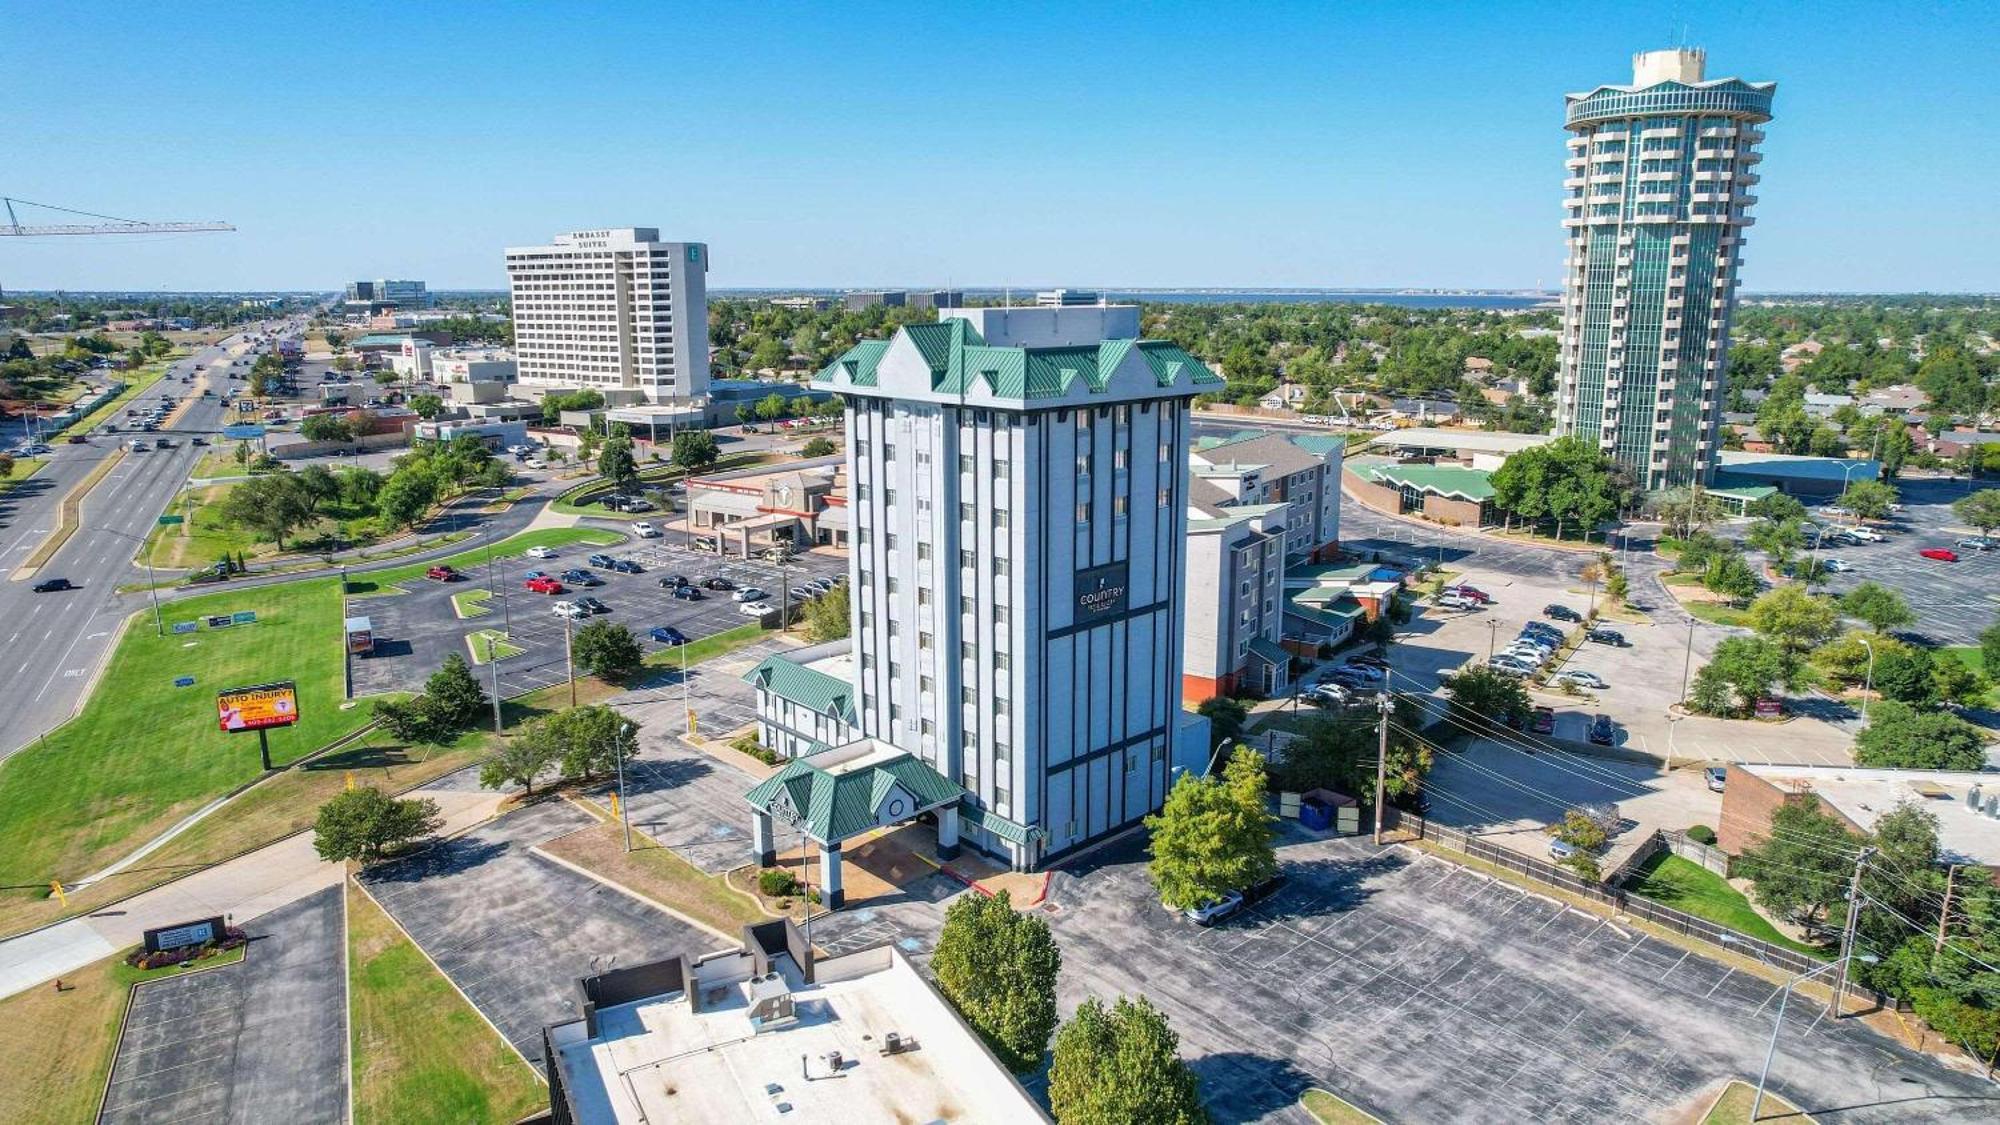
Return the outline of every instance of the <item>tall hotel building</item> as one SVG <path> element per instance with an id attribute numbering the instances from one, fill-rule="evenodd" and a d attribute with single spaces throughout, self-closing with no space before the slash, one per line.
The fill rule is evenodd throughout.
<path id="1" fill-rule="evenodd" d="M 545 391 L 599 390 L 613 406 L 683 403 L 706 396 L 709 389 L 708 341 L 705 278 L 709 257 L 704 243 L 660 241 L 656 228 L 616 228 L 570 232 L 556 236 L 550 245 L 505 249 L 520 385 Z"/>
<path id="2" fill-rule="evenodd" d="M 1191 399 L 1223 380 L 1174 344 L 1140 339 L 1136 306 L 941 309 L 939 322 L 905 326 L 891 340 L 862 341 L 819 374 L 815 385 L 845 397 L 850 473 L 852 617 L 859 723 L 863 736 L 908 752 L 963 789 L 964 840 L 1023 869 L 1131 826 L 1161 805 L 1178 766 L 1177 737 L 1189 722 L 1180 705 L 1187 537 Z M 1208 748 L 1195 746 L 1194 769 Z"/>
<path id="3" fill-rule="evenodd" d="M 1635 55 L 1633 83 L 1567 95 L 1567 235 L 1557 433 L 1591 440 L 1632 470 L 1634 482 L 1647 491 L 1706 482 L 1717 461 L 1728 339 L 1744 233 L 1750 225 L 1762 124 L 1770 120 L 1775 83 L 1704 78 L 1705 52 L 1678 48 Z"/>

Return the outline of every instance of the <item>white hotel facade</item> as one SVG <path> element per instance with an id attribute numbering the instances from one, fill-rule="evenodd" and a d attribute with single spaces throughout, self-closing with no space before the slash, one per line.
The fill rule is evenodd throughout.
<path id="1" fill-rule="evenodd" d="M 708 337 L 705 280 L 709 254 L 703 242 L 662 242 L 655 228 L 613 228 L 560 233 L 549 245 L 506 248 L 519 385 L 542 392 L 593 389 L 602 392 L 610 406 L 643 409 L 649 405 L 676 416 L 709 393 Z"/>
<path id="2" fill-rule="evenodd" d="M 819 374 L 815 385 L 846 397 L 850 469 L 852 624 L 861 734 L 910 752 L 964 790 L 964 841 L 1024 869 L 1129 827 L 1161 805 L 1177 769 L 1203 766 L 1205 724 L 1181 710 L 1191 400 L 1222 380 L 1188 353 L 1169 343 L 1139 340 L 1136 306 L 942 309 L 938 323 L 906 326 L 891 340 L 863 341 Z"/>

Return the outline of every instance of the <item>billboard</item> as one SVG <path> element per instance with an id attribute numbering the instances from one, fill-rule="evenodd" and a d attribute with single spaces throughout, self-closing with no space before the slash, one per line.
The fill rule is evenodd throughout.
<path id="1" fill-rule="evenodd" d="M 1122 614 L 1128 607 L 1128 592 L 1127 588 L 1128 564 L 1124 562 L 1115 562 L 1080 571 L 1076 574 L 1074 615 L 1078 625 L 1087 625 L 1095 621 Z"/>
<path id="2" fill-rule="evenodd" d="M 218 693 L 217 701 L 220 729 L 225 732 L 245 732 L 292 725 L 299 719 L 295 684 L 290 681 L 225 690 Z"/>

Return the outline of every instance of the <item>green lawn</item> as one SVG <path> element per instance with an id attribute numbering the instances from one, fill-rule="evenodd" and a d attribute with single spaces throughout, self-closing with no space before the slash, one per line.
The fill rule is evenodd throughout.
<path id="1" fill-rule="evenodd" d="M 1307 1090 L 1301 1099 L 1301 1104 L 1316 1120 L 1324 1125 L 1380 1125 L 1380 1119 L 1357 1108 L 1343 1099 L 1325 1090 L 1315 1088 Z"/>
<path id="2" fill-rule="evenodd" d="M 1697 618 L 1712 624 L 1734 627 L 1748 627 L 1748 612 L 1722 603 L 1702 601 L 1682 601 L 1682 608 Z"/>
<path id="3" fill-rule="evenodd" d="M 482 546 L 440 559 L 350 575 L 347 588 L 351 594 L 375 594 L 404 592 L 396 588 L 402 583 L 422 579 L 431 566 L 446 564 L 469 573 L 484 565 L 488 556 L 488 548 Z M 493 545 L 491 549 L 494 559 L 516 557 L 531 546 L 559 547 L 576 544 L 603 546 L 623 542 L 625 537 L 612 532 L 582 527 L 541 528 L 521 533 Z"/>
<path id="4" fill-rule="evenodd" d="M 646 662 L 650 665 L 678 668 L 684 662 L 690 665 L 718 657 L 753 643 L 767 632 L 760 623 L 752 623 L 696 640 L 678 648 L 665 648 L 647 655 Z"/>
<path id="5" fill-rule="evenodd" d="M 0 496 L 7 494 L 20 482 L 33 476 L 47 462 L 42 458 L 21 458 L 13 460 L 8 474 L 0 477 Z"/>
<path id="6" fill-rule="evenodd" d="M 142 557 L 158 567 L 186 568 L 214 562 L 225 553 L 243 552 L 254 555 L 268 552 L 271 546 L 260 541 L 253 532 L 228 523 L 212 508 L 232 486 L 218 485 L 188 489 L 185 496 L 177 497 L 169 510 L 183 517 L 182 524 L 156 526 L 148 538 Z"/>
<path id="7" fill-rule="evenodd" d="M 518 655 L 523 651 L 522 647 L 508 641 L 506 632 L 495 629 L 481 629 L 469 634 L 466 639 L 472 662 L 479 665 L 488 664 L 492 658 L 502 660 Z"/>
<path id="8" fill-rule="evenodd" d="M 1956 660 L 1975 673 L 1985 673 L 1985 667 L 1981 648 L 1977 646 L 1952 646 L 1936 651 L 1937 656 Z M 1987 707 L 2000 707 L 2000 685 L 1996 685 L 1981 702 Z"/>
<path id="9" fill-rule="evenodd" d="M 493 611 L 490 605 L 491 591 L 482 588 L 468 590 L 452 595 L 451 599 L 457 616 L 462 619 L 471 619 L 484 616 Z"/>
<path id="10" fill-rule="evenodd" d="M 1747 935 L 1809 955 L 1822 955 L 1816 948 L 1796 941 L 1784 935 L 1753 907 L 1749 900 L 1722 878 L 1696 863 L 1662 851 L 1643 865 L 1628 887 L 1636 893 L 1658 902 L 1731 928 Z"/>
<path id="11" fill-rule="evenodd" d="M 350 884 L 347 893 L 353 1118 L 354 1122 L 510 1122 L 546 1106 L 547 1094 L 530 1067 L 494 1031 L 372 900 Z"/>
<path id="12" fill-rule="evenodd" d="M 78 717 L 0 764 L 0 884 L 19 889 L 0 890 L 0 930 L 14 929 L 21 911 L 56 911 L 45 888 L 51 878 L 74 882 L 110 863 L 211 799 L 257 777 L 261 771 L 255 735 L 220 732 L 213 698 L 218 689 L 293 678 L 298 684 L 301 722 L 269 733 L 273 762 L 282 766 L 357 728 L 370 718 L 369 703 L 342 709 L 345 691 L 337 581 L 321 579 L 268 587 L 224 591 L 172 604 L 166 615 L 167 625 L 231 611 L 255 611 L 259 621 L 221 630 L 156 636 L 149 611 L 136 614 L 110 658 L 106 672 Z M 193 686 L 175 687 L 175 677 L 194 676 Z"/>
<path id="13" fill-rule="evenodd" d="M 1702 1125 L 1748 1125 L 1751 1121 L 1751 1109 L 1755 1101 L 1755 1087 L 1746 1081 L 1732 1081 L 1702 1120 Z M 1790 1125 L 1807 1125 L 1816 1120 L 1767 1088 L 1758 1117 L 1764 1121 L 1781 1121 Z"/>

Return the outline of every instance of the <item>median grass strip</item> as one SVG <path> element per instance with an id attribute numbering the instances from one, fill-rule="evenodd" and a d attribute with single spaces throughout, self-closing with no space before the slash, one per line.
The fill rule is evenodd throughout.
<path id="1" fill-rule="evenodd" d="M 174 603 L 166 620 L 171 624 L 241 611 L 256 612 L 257 623 L 157 636 L 145 612 L 129 623 L 109 659 L 102 679 L 77 717 L 0 763 L 0 884 L 16 889 L 0 891 L 0 931 L 11 932 L 61 915 L 47 888 L 51 878 L 74 882 L 107 866 L 206 803 L 260 776 L 257 736 L 221 732 L 213 696 L 218 689 L 292 679 L 298 686 L 301 722 L 268 733 L 274 763 L 281 767 L 368 723 L 372 704 L 346 705 L 337 580 L 320 580 L 226 591 Z M 182 675 L 194 679 L 186 688 L 174 683 Z"/>
<path id="2" fill-rule="evenodd" d="M 449 565 L 469 573 L 486 563 L 489 547 L 480 547 L 440 559 L 349 575 L 348 588 L 350 594 L 385 594 L 404 593 L 401 584 L 421 580 L 431 566 Z M 490 546 L 491 556 L 497 560 L 517 556 L 534 546 L 560 547 L 580 544 L 603 546 L 624 542 L 624 537 L 614 532 L 582 527 L 540 528 L 520 533 Z"/>
<path id="3" fill-rule="evenodd" d="M 524 651 L 522 647 L 509 641 L 504 631 L 493 629 L 481 629 L 468 634 L 466 642 L 473 664 L 484 665 L 496 660 L 503 660 L 518 655 Z"/>
<path id="4" fill-rule="evenodd" d="M 1380 1125 L 1380 1119 L 1359 1109 L 1336 1095 L 1322 1089 L 1315 1088 L 1307 1090 L 1301 1099 L 1301 1106 L 1323 1125 Z"/>
<path id="5" fill-rule="evenodd" d="M 1752 1107 L 1755 1102 L 1755 1086 L 1740 1080 L 1732 1080 L 1702 1120 L 1702 1125 L 1750 1125 Z M 1780 1120 L 1791 1125 L 1809 1125 L 1816 1120 L 1767 1088 L 1757 1119 L 1764 1121 Z"/>
<path id="6" fill-rule="evenodd" d="M 729 935 L 739 932 L 743 925 L 765 922 L 775 918 L 751 898 L 729 887 L 724 876 L 708 876 L 650 837 L 634 831 L 635 851 L 624 851 L 622 826 L 613 820 L 554 839 L 541 846 L 541 850 L 597 874 L 658 903 Z"/>
<path id="7" fill-rule="evenodd" d="M 491 591 L 484 589 L 470 589 L 452 595 L 451 600 L 457 617 L 461 619 L 471 619 L 488 615 L 492 610 L 488 603 L 491 597 Z"/>
<path id="8" fill-rule="evenodd" d="M 80 524 L 82 502 L 89 493 L 126 455 L 123 450 L 115 450 L 100 461 L 97 466 L 66 495 L 61 502 L 59 523 L 42 542 L 23 564 L 22 569 L 31 571 L 46 563 L 74 533 Z"/>
<path id="9" fill-rule="evenodd" d="M 692 641 L 686 645 L 673 648 L 664 648 L 646 655 L 645 661 L 648 665 L 679 669 L 683 662 L 690 665 L 721 656 L 754 643 L 768 632 L 761 624 L 753 623 Z"/>
<path id="10" fill-rule="evenodd" d="M 377 1122 L 501 1122 L 518 1120 L 547 1104 L 547 1094 L 529 1066 L 500 1038 L 374 901 L 349 882 L 347 896 L 353 1120 L 360 1125 Z"/>
<path id="11" fill-rule="evenodd" d="M 138 982 L 220 967 L 242 961 L 244 947 L 186 967 L 142 971 L 125 965 L 122 953 L 93 963 L 62 979 L 64 988 L 60 993 L 51 985 L 37 987 L 0 1000 L 0 1025 L 16 1028 L 16 1033 L 0 1037 L 0 1106 L 7 1106 L 6 1121 L 13 1125 L 71 1125 L 94 1120 L 114 1055 L 130 988 Z"/>
<path id="12" fill-rule="evenodd" d="M 1662 851 L 1642 865 L 1629 886 L 1631 890 L 1650 899 L 1760 939 L 1807 955 L 1822 956 L 1822 951 L 1784 935 L 1750 903 L 1748 899 L 1720 876 L 1691 861 Z"/>
<path id="13" fill-rule="evenodd" d="M 659 513 L 623 513 L 608 511 L 595 501 L 615 488 L 611 481 L 598 478 L 566 490 L 551 503 L 551 510 L 561 514 L 594 516 L 603 518 L 633 520 L 657 517 Z M 779 459 L 771 454 L 759 452 L 740 452 L 721 457 L 714 463 L 701 469 L 697 475 L 705 476 L 752 467 Z M 689 477 L 690 473 L 677 465 L 665 464 L 644 467 L 640 471 L 641 486 L 658 486 Z"/>

